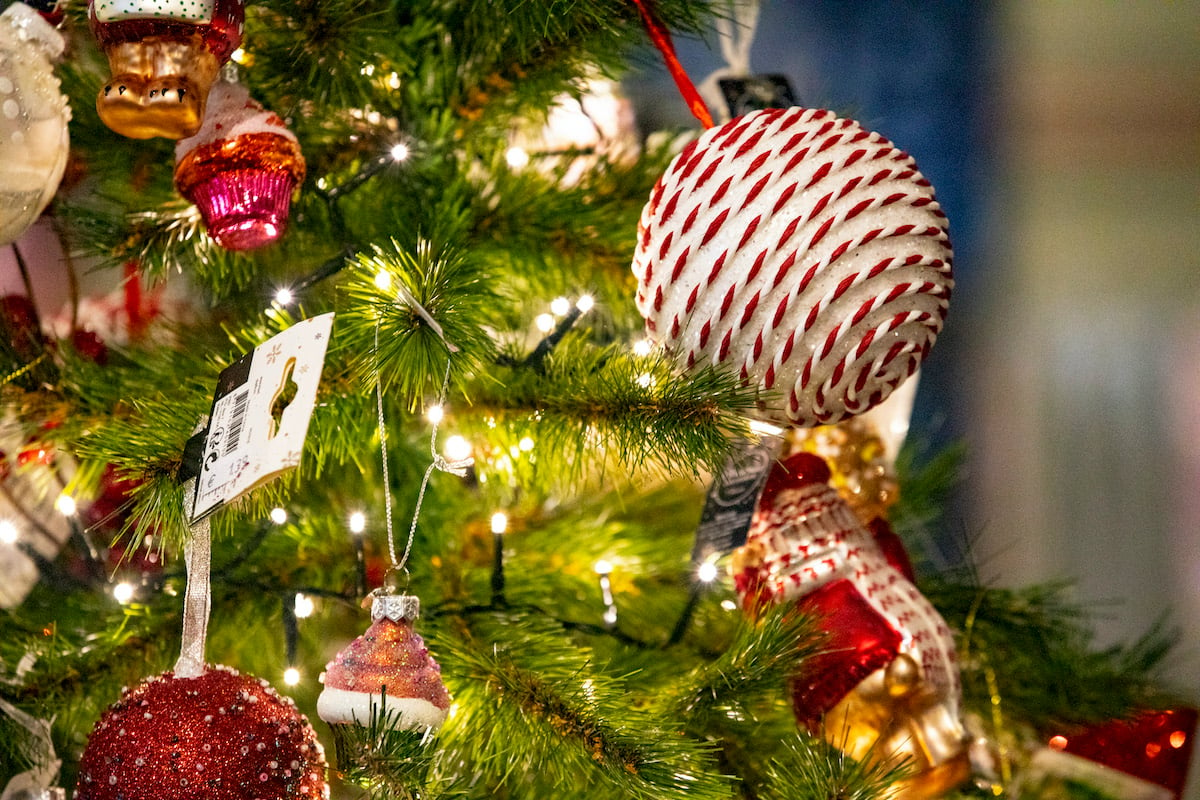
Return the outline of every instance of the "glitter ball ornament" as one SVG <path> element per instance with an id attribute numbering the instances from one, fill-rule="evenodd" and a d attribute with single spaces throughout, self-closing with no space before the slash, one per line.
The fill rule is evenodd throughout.
<path id="1" fill-rule="evenodd" d="M 221 82 L 213 88 L 203 126 L 196 135 L 178 142 L 176 146 L 175 184 L 178 190 L 199 208 L 210 236 L 228 250 L 245 250 L 265 246 L 279 238 L 285 230 L 293 190 L 304 180 L 305 163 L 296 137 L 276 114 L 265 110 L 239 83 Z"/>
<path id="2" fill-rule="evenodd" d="M 1127 719 L 1112 720 L 1078 729 L 1067 729 L 1046 738 L 1049 747 L 1082 757 L 1165 788 L 1177 800 L 1183 799 L 1200 713 L 1194 708 L 1181 707 L 1172 709 L 1143 711 Z"/>
<path id="3" fill-rule="evenodd" d="M 825 110 L 793 108 L 756 111 L 705 132 L 677 156 L 655 187 L 641 217 L 633 270 L 638 282 L 637 303 L 650 335 L 689 367 L 725 363 L 760 390 L 759 417 L 779 424 L 805 426 L 838 421 L 876 406 L 917 369 L 941 330 L 953 284 L 946 218 L 913 160 L 882 136 Z"/>
<path id="4" fill-rule="evenodd" d="M 419 599 L 409 595 L 377 595 L 372 602 L 372 624 L 365 633 L 353 641 L 328 664 L 321 679 L 325 687 L 318 698 L 317 711 L 320 718 L 332 725 L 368 725 L 373 716 L 386 712 L 391 728 L 420 730 L 441 727 L 449 710 L 449 695 L 441 679 L 441 670 L 428 651 L 421 636 L 412 627 L 419 614 Z"/>
<path id="5" fill-rule="evenodd" d="M 0 245 L 11 243 L 20 237 L 39 216 L 56 192 L 67 162 L 69 148 L 68 125 L 70 111 L 51 62 L 63 53 L 63 37 L 33 9 L 18 1 L 0 13 Z"/>
<path id="6" fill-rule="evenodd" d="M 75 796 L 77 800 L 243 800 L 249 798 L 300 800 L 328 799 L 324 754 L 311 726 L 289 698 L 281 697 L 264 681 L 216 665 L 195 678 L 176 678 L 171 671 L 150 679 L 131 690 L 124 690 L 120 699 L 106 710 L 93 730 L 83 754 Z"/>
<path id="7" fill-rule="evenodd" d="M 830 484 L 829 466 L 816 455 L 801 452 L 776 465 L 765 486 L 744 547 L 734 553 L 734 582 L 747 610 L 788 602 L 815 616 L 826 636 L 822 653 L 806 660 L 792 680 L 793 709 L 799 721 L 814 731 L 823 730 L 828 740 L 855 758 L 908 757 L 915 772 L 898 796 L 911 799 L 937 796 L 966 778 L 970 771 L 965 734 L 959 715 L 960 692 L 954 638 L 941 617 L 895 562 Z"/>
<path id="8" fill-rule="evenodd" d="M 90 27 L 109 60 L 112 77 L 100 91 L 96 107 L 103 122 L 114 131 L 130 138 L 164 137 L 176 140 L 196 133 L 205 114 L 206 100 L 221 68 L 242 42 L 244 11 L 242 0 L 89 0 Z"/>

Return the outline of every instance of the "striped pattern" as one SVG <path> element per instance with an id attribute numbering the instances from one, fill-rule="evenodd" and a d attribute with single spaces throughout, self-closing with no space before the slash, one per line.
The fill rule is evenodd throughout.
<path id="1" fill-rule="evenodd" d="M 823 482 L 783 490 L 759 504 L 748 535 L 747 546 L 761 554 L 756 563 L 745 565 L 734 576 L 745 607 L 752 607 L 761 600 L 774 604 L 797 602 L 801 598 L 837 580 L 849 580 L 870 607 L 901 639 L 898 652 L 912 656 L 922 669 L 922 678 L 937 687 L 938 693 L 957 716 L 960 691 L 957 656 L 953 635 L 939 613 L 911 582 L 891 566 L 871 533 L 858 519 L 836 490 Z"/>
<path id="2" fill-rule="evenodd" d="M 794 108 L 757 111 L 708 131 L 679 154 L 656 185 L 642 214 L 633 271 L 638 281 L 637 305 L 651 335 L 688 367 L 725 363 L 760 390 L 760 416 L 773 422 L 804 426 L 831 423 L 874 407 L 917 368 L 941 331 L 952 287 L 952 255 L 945 216 L 913 160 L 884 137 L 826 110 Z"/>

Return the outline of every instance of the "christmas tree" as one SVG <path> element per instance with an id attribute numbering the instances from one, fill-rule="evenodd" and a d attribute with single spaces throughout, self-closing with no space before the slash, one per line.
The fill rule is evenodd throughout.
<path id="1" fill-rule="evenodd" d="M 217 3 L 12 5 L 0 70 L 7 119 L 0 200 L 27 291 L 3 298 L 3 634 L 0 638 L 0 781 L 18 797 L 51 797 L 58 786 L 84 797 L 657 797 L 1120 796 L 1115 779 L 1168 796 L 1181 788 L 1196 717 L 1153 678 L 1172 637 L 1158 628 L 1125 647 L 1094 648 L 1086 614 L 1057 587 L 984 587 L 970 569 L 924 570 L 919 543 L 939 529 L 962 452 L 897 448 L 874 406 L 906 418 L 905 384 L 939 334 L 952 285 L 947 224 L 930 187 L 905 153 L 840 111 L 800 110 L 783 83 L 740 75 L 725 88 L 729 107 L 710 109 L 675 58 L 672 35 L 735 37 L 724 5 L 664 0 L 496 3 L 280 0 L 248 6 Z M 697 125 L 645 135 L 634 126 L 618 79 L 652 56 L 667 64 Z M 860 245 L 873 266 L 806 294 L 819 272 L 783 279 L 826 235 L 875 214 L 817 262 L 826 267 Z M 828 557 L 834 583 L 792 567 L 826 536 L 855 552 Z M 1067 750 L 1108 764 L 1117 779 L 1073 772 L 1045 754 Z M 45 268 L 70 290 L 62 313 L 37 302 Z M 870 580 L 898 587 L 899 615 L 877 607 Z M 37 235 L 62 247 L 48 268 L 27 258 Z M 810 348 L 820 381 L 789 365 L 792 346 Z M 738 485 L 749 497 L 714 515 L 721 491 Z M 68 159 L 61 91 L 46 82 L 51 63 L 70 108 Z M 765 340 L 741 333 L 766 314 Z M 755 262 L 760 227 L 775 248 Z M 837 192 L 808 192 L 834 172 Z"/>

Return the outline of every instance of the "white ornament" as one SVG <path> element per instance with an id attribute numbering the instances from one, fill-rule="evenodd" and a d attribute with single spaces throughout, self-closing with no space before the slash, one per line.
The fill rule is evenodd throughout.
<path id="1" fill-rule="evenodd" d="M 56 193 L 66 165 L 69 147 L 67 124 L 70 118 L 70 111 L 50 61 L 61 55 L 64 47 L 62 36 L 33 9 L 19 1 L 8 7 L 0 16 L 0 245 L 11 243 L 20 237 L 37 218 Z"/>
<path id="2" fill-rule="evenodd" d="M 913 160 L 884 137 L 827 110 L 794 108 L 757 111 L 707 131 L 676 157 L 653 191 L 641 217 L 633 271 L 639 283 L 636 301 L 650 335 L 689 368 L 726 363 L 760 391 L 759 417 L 777 423 L 806 426 L 836 422 L 877 405 L 918 368 L 941 330 L 953 284 L 946 217 Z"/>

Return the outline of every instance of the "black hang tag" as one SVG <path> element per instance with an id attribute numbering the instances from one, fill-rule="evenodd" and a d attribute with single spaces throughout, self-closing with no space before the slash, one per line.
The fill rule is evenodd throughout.
<path id="1" fill-rule="evenodd" d="M 757 441 L 743 440 L 738 443 L 708 491 L 705 504 L 697 530 L 692 555 L 693 563 L 699 563 L 716 555 L 723 555 L 744 544 L 758 500 L 770 471 L 782 448 L 782 438 L 773 436 L 764 436 Z"/>
<path id="2" fill-rule="evenodd" d="M 798 105 L 798 101 L 787 77 L 778 73 L 738 78 L 720 78 L 718 83 L 724 97 L 731 118 L 739 117 L 756 110 L 771 108 L 788 108 Z"/>

